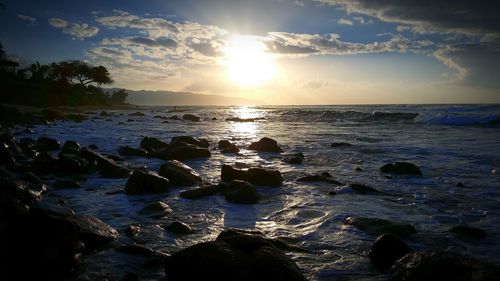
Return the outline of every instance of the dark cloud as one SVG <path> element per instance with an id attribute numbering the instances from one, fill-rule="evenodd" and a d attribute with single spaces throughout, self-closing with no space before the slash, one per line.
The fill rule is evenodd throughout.
<path id="1" fill-rule="evenodd" d="M 210 57 L 217 57 L 222 55 L 222 51 L 215 47 L 209 42 L 200 42 L 198 43 L 191 43 L 189 46 L 195 51 L 205 56 Z"/>
<path id="2" fill-rule="evenodd" d="M 271 41 L 266 43 L 268 50 L 269 50 L 274 53 L 283 54 L 298 54 L 296 55 L 305 54 L 312 54 L 317 53 L 320 51 L 312 47 L 303 46 L 291 45 L 287 45 L 281 42 L 277 41 Z"/>

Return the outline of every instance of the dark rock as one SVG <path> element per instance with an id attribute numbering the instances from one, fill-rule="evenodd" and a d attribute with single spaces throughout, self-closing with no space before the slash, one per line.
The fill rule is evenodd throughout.
<path id="1" fill-rule="evenodd" d="M 171 120 L 180 120 L 179 116 L 175 115 L 172 116 L 168 118 Z"/>
<path id="2" fill-rule="evenodd" d="M 134 148 L 127 146 L 123 146 L 119 148 L 118 151 L 120 155 L 133 156 L 138 156 L 145 157 L 149 154 L 148 153 L 146 150 L 138 148 Z"/>
<path id="3" fill-rule="evenodd" d="M 228 165 L 223 165 L 221 171 L 221 180 L 224 182 L 229 182 L 233 180 L 240 180 L 247 181 L 251 183 L 256 185 L 269 186 L 280 186 L 283 181 L 281 174 L 278 170 L 274 170 L 265 168 L 250 168 L 247 170 L 242 170 L 236 169 Z"/>
<path id="4" fill-rule="evenodd" d="M 124 281 L 139 281 L 141 280 L 140 275 L 134 272 L 128 272 L 119 280 Z"/>
<path id="5" fill-rule="evenodd" d="M 180 222 L 176 221 L 164 227 L 165 229 L 166 230 L 174 234 L 181 235 L 186 235 L 194 233 L 194 232 L 187 224 Z"/>
<path id="6" fill-rule="evenodd" d="M 257 142 L 251 143 L 248 148 L 250 150 L 255 150 L 261 152 L 269 152 L 282 153 L 283 151 L 278 145 L 276 141 L 270 138 L 264 137 Z"/>
<path id="7" fill-rule="evenodd" d="M 356 227 L 370 234 L 378 236 L 388 233 L 389 234 L 393 234 L 403 238 L 407 237 L 417 232 L 413 226 L 409 224 L 391 221 L 383 219 L 377 218 L 351 217 L 346 219 L 345 223 Z"/>
<path id="8" fill-rule="evenodd" d="M 70 180 L 56 180 L 53 184 L 52 186 L 57 189 L 61 189 L 70 188 L 70 189 L 74 188 L 78 188 L 80 187 L 80 183 L 78 181 Z"/>
<path id="9" fill-rule="evenodd" d="M 46 174 L 51 173 L 55 171 L 57 166 L 56 163 L 57 163 L 57 159 L 56 159 L 46 152 L 42 152 L 35 157 L 31 163 L 32 168 L 33 168 L 40 174 Z"/>
<path id="10" fill-rule="evenodd" d="M 78 156 L 74 154 L 60 154 L 56 162 L 57 170 L 67 174 L 77 174 L 86 172 L 90 170 L 93 166 L 93 160 L 92 162 L 87 159 Z"/>
<path id="11" fill-rule="evenodd" d="M 23 172 L 19 177 L 19 179 L 26 181 L 30 183 L 36 184 L 44 182 L 42 180 L 42 179 L 33 173 L 31 172 Z"/>
<path id="12" fill-rule="evenodd" d="M 376 239 L 372 246 L 370 251 L 368 255 L 372 264 L 379 270 L 384 272 L 389 270 L 396 261 L 405 255 L 414 251 L 407 244 L 396 236 L 391 234 L 383 234 Z"/>
<path id="13" fill-rule="evenodd" d="M 81 238 L 87 250 L 93 250 L 98 248 L 112 241 L 118 237 L 118 233 L 115 229 L 103 222 L 97 218 L 92 216 L 75 216 L 74 221 L 78 227 Z"/>
<path id="14" fill-rule="evenodd" d="M 81 147 L 79 143 L 75 141 L 70 141 L 67 141 L 64 143 L 60 153 L 63 154 L 78 154 Z"/>
<path id="15" fill-rule="evenodd" d="M 261 197 L 254 186 L 249 183 L 245 181 L 233 180 L 228 184 L 228 188 L 224 192 L 225 199 L 230 202 L 241 204 L 253 204 L 258 202 Z"/>
<path id="16" fill-rule="evenodd" d="M 218 146 L 222 154 L 223 153 L 237 153 L 239 152 L 239 148 L 228 140 L 221 140 L 220 142 L 219 140 Z"/>
<path id="17" fill-rule="evenodd" d="M 218 280 L 222 281 L 237 280 L 242 281 L 259 280 L 268 281 L 266 280 L 279 281 L 284 280 L 291 281 L 306 280 L 297 265 L 271 243 L 256 235 L 241 232 L 229 235 L 225 235 L 223 231 L 216 240 L 197 244 L 177 252 L 166 259 L 165 268 L 166 278 L 173 281 L 180 280 Z"/>
<path id="18" fill-rule="evenodd" d="M 185 186 L 193 185 L 198 183 L 202 181 L 201 177 L 193 169 L 186 165 L 176 160 L 170 160 L 161 166 L 159 170 L 159 175 L 164 177 L 168 179 L 172 185 Z"/>
<path id="19" fill-rule="evenodd" d="M 41 151 L 51 151 L 58 150 L 60 147 L 60 142 L 54 139 L 45 137 L 40 137 L 37 141 L 37 149 Z"/>
<path id="20" fill-rule="evenodd" d="M 246 118 L 234 117 L 230 117 L 226 119 L 226 121 L 239 122 L 254 122 L 258 120 L 262 120 L 264 118 Z"/>
<path id="21" fill-rule="evenodd" d="M 385 194 L 371 187 L 367 186 L 363 184 L 355 183 L 350 183 L 349 186 L 353 192 L 360 194 L 378 195 L 382 195 Z"/>
<path id="22" fill-rule="evenodd" d="M 139 213 L 157 218 L 163 217 L 168 215 L 172 213 L 172 209 L 165 203 L 160 201 L 158 201 L 150 203 L 140 210 Z"/>
<path id="23" fill-rule="evenodd" d="M 144 113 L 140 112 L 137 112 L 129 114 L 129 116 L 142 116 L 140 117 L 145 116 L 146 116 Z"/>
<path id="24" fill-rule="evenodd" d="M 297 181 L 306 182 L 324 182 L 333 184 L 338 185 L 342 185 L 342 183 L 341 183 L 334 178 L 333 179 L 332 175 L 327 172 L 322 172 L 324 173 L 318 174 L 310 175 L 299 178 Z"/>
<path id="25" fill-rule="evenodd" d="M 456 185 L 456 187 L 465 187 L 465 186 L 462 182 L 458 182 Z"/>
<path id="26" fill-rule="evenodd" d="M 407 175 L 419 175 L 419 176 L 423 175 L 420 169 L 415 165 L 411 163 L 403 162 L 396 162 L 394 163 L 385 165 L 380 168 L 380 172 L 385 173 L 389 173 Z"/>
<path id="27" fill-rule="evenodd" d="M 479 228 L 478 228 L 463 224 L 459 225 L 456 225 L 449 229 L 449 232 L 451 232 L 455 234 L 459 239 L 466 240 L 479 240 L 483 239 L 487 236 L 486 232 Z"/>
<path id="28" fill-rule="evenodd" d="M 99 115 L 102 117 L 107 117 L 111 116 L 111 114 L 105 111 L 101 111 Z"/>
<path id="29" fill-rule="evenodd" d="M 201 119 L 197 116 L 192 114 L 184 114 L 183 117 L 184 120 L 187 120 L 195 122 L 199 122 L 200 120 Z"/>
<path id="30" fill-rule="evenodd" d="M 131 172 L 128 168 L 118 165 L 115 161 L 108 158 L 101 154 L 89 149 L 80 149 L 80 155 L 85 158 L 91 160 L 96 161 L 97 165 L 97 169 L 99 170 L 101 176 L 108 178 L 125 178 L 129 176 Z"/>
<path id="31" fill-rule="evenodd" d="M 19 216 L 25 214 L 29 209 L 32 206 L 40 200 L 46 191 L 46 185 L 38 183 L 36 184 L 17 179 L 0 179 L 0 223 L 13 220 L 16 221 Z"/>
<path id="32" fill-rule="evenodd" d="M 124 159 L 122 157 L 115 155 L 107 153 L 102 153 L 102 155 L 112 160 L 117 161 L 124 161 Z"/>
<path id="33" fill-rule="evenodd" d="M 65 116 L 63 112 L 55 110 L 47 109 L 45 109 L 41 112 L 43 116 L 47 121 L 65 120 Z"/>
<path id="34" fill-rule="evenodd" d="M 304 155 L 300 152 L 298 153 L 297 153 L 286 155 L 282 158 L 282 162 L 283 161 L 290 164 L 302 164 L 305 159 Z"/>
<path id="35" fill-rule="evenodd" d="M 88 119 L 88 116 L 80 114 L 69 114 L 65 116 L 65 119 L 69 121 L 74 121 L 72 122 L 80 123 Z"/>
<path id="36" fill-rule="evenodd" d="M 429 280 L 452 281 L 492 281 L 497 280 L 500 275 L 500 271 L 498 267 L 482 262 L 478 260 L 455 253 L 447 251 L 424 251 L 411 253 L 398 260 L 391 269 L 391 281 L 412 281 Z"/>
<path id="37" fill-rule="evenodd" d="M 144 137 L 141 142 L 140 145 L 140 147 L 148 151 L 150 151 L 160 149 L 166 147 L 168 144 L 156 138 L 152 137 Z"/>
<path id="38" fill-rule="evenodd" d="M 186 160 L 200 158 L 207 158 L 211 157 L 210 150 L 195 145 L 189 144 L 179 141 L 160 149 L 155 151 L 151 153 L 151 156 L 165 160 Z"/>
<path id="39" fill-rule="evenodd" d="M 198 139 L 191 136 L 175 136 L 177 137 L 172 137 L 171 142 L 171 144 L 175 144 L 177 142 L 182 142 L 204 148 L 208 148 L 209 147 L 209 143 L 207 139 L 202 139 L 204 138 Z"/>
<path id="40" fill-rule="evenodd" d="M 90 144 L 92 145 L 88 145 L 89 150 L 90 149 L 97 150 L 98 148 L 98 146 L 94 144 Z"/>
<path id="41" fill-rule="evenodd" d="M 131 255 L 147 257 L 159 257 L 163 258 L 167 256 L 167 255 L 161 252 L 157 251 L 154 250 L 145 246 L 139 245 L 133 244 L 135 245 L 125 245 L 115 248 L 115 251 Z"/>
<path id="42" fill-rule="evenodd" d="M 333 143 L 329 146 L 336 148 L 341 148 L 348 147 L 352 146 L 352 144 L 344 142 L 335 142 Z"/>
<path id="43" fill-rule="evenodd" d="M 358 172 L 364 171 L 362 168 L 358 167 L 357 166 L 354 170 Z"/>
<path id="44" fill-rule="evenodd" d="M 198 199 L 214 195 L 222 191 L 218 185 L 212 185 L 210 186 L 201 187 L 181 192 L 180 197 L 187 199 Z"/>
<path id="45" fill-rule="evenodd" d="M 150 193 L 158 194 L 167 192 L 170 188 L 170 184 L 169 180 L 153 172 L 149 171 L 134 171 L 128 180 L 125 186 L 125 193 L 130 195 Z"/>

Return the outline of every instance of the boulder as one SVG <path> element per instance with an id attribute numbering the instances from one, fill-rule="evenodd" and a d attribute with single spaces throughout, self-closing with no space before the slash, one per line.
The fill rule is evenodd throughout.
<path id="1" fill-rule="evenodd" d="M 143 208 L 139 211 L 139 213 L 145 215 L 153 217 L 158 218 L 164 217 L 172 213 L 172 209 L 165 203 L 160 201 L 156 201 L 148 204 Z"/>
<path id="2" fill-rule="evenodd" d="M 138 156 L 145 157 L 149 154 L 148 153 L 146 150 L 139 148 L 134 148 L 127 146 L 123 146 L 119 148 L 118 151 L 120 155 L 131 156 Z"/>
<path id="3" fill-rule="evenodd" d="M 171 142 L 171 144 L 173 144 L 177 142 L 182 142 L 204 148 L 208 148 L 209 147 L 209 143 L 207 139 L 202 138 L 198 139 L 191 136 L 175 136 L 177 137 L 172 137 Z"/>
<path id="4" fill-rule="evenodd" d="M 487 233 L 483 230 L 482 229 L 463 224 L 459 225 L 457 225 L 450 228 L 448 232 L 451 232 L 457 236 L 457 238 L 464 240 L 479 240 L 484 239 L 487 235 Z"/>
<path id="5" fill-rule="evenodd" d="M 111 242 L 118 237 L 118 233 L 115 229 L 93 216 L 88 216 L 78 215 L 73 218 L 76 225 L 78 226 L 81 239 L 85 246 L 87 250 L 94 250 L 101 247 L 110 242 Z"/>
<path id="6" fill-rule="evenodd" d="M 291 154 L 290 154 L 283 156 L 282 161 L 291 164 L 302 164 L 305 159 L 304 155 L 300 152 L 297 153 Z"/>
<path id="7" fill-rule="evenodd" d="M 251 168 L 244 170 L 236 169 L 228 165 L 223 165 L 221 169 L 221 180 L 224 182 L 229 182 L 233 180 L 240 180 L 247 181 L 251 183 L 256 185 L 269 186 L 280 186 L 283 181 L 281 174 L 278 170 L 274 170 L 265 168 Z"/>
<path id="8" fill-rule="evenodd" d="M 498 267 L 483 262 L 473 258 L 468 257 L 448 251 L 424 251 L 407 254 L 397 261 L 391 269 L 391 281 L 412 281 L 429 280 L 452 281 L 492 281 L 497 280 L 500 275 L 500 271 Z"/>
<path id="9" fill-rule="evenodd" d="M 335 142 L 330 145 L 330 146 L 336 148 L 343 148 L 352 146 L 352 144 L 345 142 Z"/>
<path id="10" fill-rule="evenodd" d="M 172 116 L 167 119 L 174 120 L 180 120 L 179 116 L 175 115 Z"/>
<path id="11" fill-rule="evenodd" d="M 128 115 L 131 116 L 140 116 L 138 117 L 146 116 L 144 113 L 140 112 L 135 112 Z"/>
<path id="12" fill-rule="evenodd" d="M 155 151 L 151 153 L 151 156 L 165 160 L 186 160 L 200 158 L 207 158 L 211 157 L 211 153 L 208 149 L 178 141 L 163 148 Z"/>
<path id="13" fill-rule="evenodd" d="M 80 150 L 80 155 L 85 158 L 97 163 L 97 168 L 99 171 L 101 176 L 108 178 L 125 178 L 129 176 L 131 172 L 128 168 L 119 165 L 113 160 L 108 158 L 101 154 L 90 149 L 85 148 Z"/>
<path id="14" fill-rule="evenodd" d="M 56 164 L 57 170 L 66 174 L 76 174 L 83 173 L 89 171 L 93 167 L 95 162 L 79 156 L 74 154 L 59 154 Z"/>
<path id="15" fill-rule="evenodd" d="M 376 239 L 372 246 L 368 255 L 370 260 L 374 267 L 383 272 L 388 271 L 397 260 L 401 258 L 405 255 L 414 251 L 407 244 L 396 236 L 391 234 L 383 234 Z"/>
<path id="16" fill-rule="evenodd" d="M 220 142 L 219 140 L 218 146 L 222 154 L 223 153 L 237 153 L 239 152 L 239 148 L 234 144 L 227 140 L 221 140 Z"/>
<path id="17" fill-rule="evenodd" d="M 232 180 L 228 185 L 228 186 L 224 192 L 225 199 L 230 202 L 234 203 L 243 204 L 253 204 L 258 202 L 261 196 L 257 191 L 255 187 L 249 183 L 245 181 L 236 180 Z"/>
<path id="18" fill-rule="evenodd" d="M 202 180 L 198 173 L 188 166 L 176 160 L 169 160 L 159 168 L 159 175 L 164 177 L 168 179 L 172 185 L 183 186 L 187 186 L 196 184 L 201 182 Z"/>
<path id="19" fill-rule="evenodd" d="M 143 171 L 137 170 L 132 173 L 127 182 L 125 186 L 125 193 L 131 195 L 150 193 L 157 194 L 164 193 L 168 191 L 170 187 L 170 183 L 169 180 L 153 172 L 149 171 Z"/>
<path id="20" fill-rule="evenodd" d="M 354 217 L 350 217 L 346 219 L 345 224 L 354 226 L 367 233 L 378 236 L 388 233 L 389 234 L 393 234 L 402 238 L 408 237 L 413 234 L 417 232 L 415 228 L 410 224 L 395 222 L 383 219 L 377 218 Z"/>
<path id="21" fill-rule="evenodd" d="M 156 138 L 152 137 L 145 137 L 141 140 L 140 147 L 148 151 L 150 151 L 160 149 L 168 145 L 168 144 Z"/>
<path id="22" fill-rule="evenodd" d="M 385 194 L 373 188 L 363 184 L 357 183 L 351 183 L 350 185 L 349 183 L 349 188 L 354 192 L 360 194 L 378 195 L 382 195 Z"/>
<path id="23" fill-rule="evenodd" d="M 41 151 L 51 151 L 58 150 L 60 147 L 60 142 L 54 139 L 46 137 L 41 137 L 37 140 L 37 144 L 36 145 L 38 150 Z"/>
<path id="24" fill-rule="evenodd" d="M 164 225 L 164 229 L 174 234 L 181 235 L 186 235 L 194 233 L 194 231 L 186 224 L 181 222 L 175 221 L 170 224 L 165 226 Z"/>
<path id="25" fill-rule="evenodd" d="M 240 232 L 233 234 L 227 235 L 222 232 L 216 240 L 197 244 L 177 252 L 166 259 L 165 266 L 165 271 L 167 279 L 172 281 L 181 280 L 218 280 L 222 281 L 237 280 L 242 281 L 259 280 L 268 281 L 266 280 L 279 281 L 283 280 L 292 281 L 302 281 L 306 280 L 297 265 L 271 243 L 256 235 Z"/>
<path id="26" fill-rule="evenodd" d="M 180 193 L 180 197 L 182 198 L 189 199 L 198 199 L 214 195 L 222 191 L 219 185 L 212 185 L 210 186 L 206 186 L 184 191 Z"/>
<path id="27" fill-rule="evenodd" d="M 0 223 L 7 221 L 15 221 L 21 215 L 25 214 L 30 208 L 32 206 L 40 200 L 47 189 L 45 185 L 40 183 L 31 183 L 17 179 L 0 179 Z"/>
<path id="28" fill-rule="evenodd" d="M 255 150 L 261 152 L 269 152 L 282 153 L 283 151 L 278 145 L 276 141 L 270 138 L 265 137 L 256 142 L 251 143 L 248 148 L 250 150 Z"/>
<path id="29" fill-rule="evenodd" d="M 69 140 L 70 141 L 66 141 L 63 145 L 60 153 L 63 154 L 78 154 L 81 147 L 79 143 L 78 142 Z"/>
<path id="30" fill-rule="evenodd" d="M 103 117 L 107 117 L 111 116 L 111 114 L 105 111 L 101 111 L 99 115 L 99 116 Z"/>
<path id="31" fill-rule="evenodd" d="M 31 163 L 31 167 L 35 169 L 35 171 L 39 174 L 46 174 L 51 173 L 55 171 L 57 166 L 56 163 L 57 163 L 57 159 L 50 155 L 49 153 L 45 152 L 41 152 L 35 157 L 34 157 L 32 162 Z"/>
<path id="32" fill-rule="evenodd" d="M 326 172 L 324 172 L 320 174 L 313 174 L 302 177 L 298 179 L 297 180 L 297 181 L 304 182 L 324 182 L 333 184 L 338 185 L 342 185 L 342 183 L 341 183 L 334 178 L 333 177 L 330 173 Z"/>
<path id="33" fill-rule="evenodd" d="M 411 163 L 405 162 L 394 162 L 396 163 L 387 164 L 383 166 L 380 168 L 380 172 L 385 173 L 389 173 L 405 175 L 416 175 L 421 176 L 423 175 L 420 169 L 415 165 Z"/>
<path id="34" fill-rule="evenodd" d="M 196 122 L 199 122 L 200 121 L 200 117 L 197 116 L 192 114 L 184 114 L 182 118 L 185 120 Z"/>
<path id="35" fill-rule="evenodd" d="M 52 185 L 53 188 L 60 189 L 69 189 L 78 188 L 80 187 L 80 183 L 79 182 L 74 180 L 70 180 L 58 179 Z"/>

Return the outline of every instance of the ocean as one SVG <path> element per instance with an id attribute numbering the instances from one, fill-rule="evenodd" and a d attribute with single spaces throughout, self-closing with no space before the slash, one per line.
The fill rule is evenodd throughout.
<path id="1" fill-rule="evenodd" d="M 62 141 L 75 140 L 83 146 L 95 144 L 100 152 L 118 155 L 117 149 L 122 146 L 138 147 L 143 136 L 155 137 L 167 142 L 174 136 L 186 135 L 209 139 L 212 156 L 207 159 L 184 161 L 208 182 L 216 183 L 220 181 L 221 165 L 227 164 L 243 168 L 259 166 L 277 169 L 283 174 L 284 182 L 280 188 L 257 187 L 263 197 L 257 204 L 245 205 L 230 203 L 218 195 L 196 200 L 179 198 L 180 192 L 196 187 L 175 188 L 167 194 L 130 196 L 112 191 L 123 188 L 127 179 L 104 179 L 95 174 L 81 182 L 82 188 L 51 190 L 41 204 L 53 204 L 62 198 L 76 213 L 94 215 L 121 232 L 114 245 L 137 243 L 164 252 L 171 253 L 197 243 L 215 239 L 222 229 L 239 228 L 259 231 L 272 238 L 282 238 L 291 244 L 309 250 L 304 252 L 287 252 L 310 280 L 386 280 L 387 276 L 371 267 L 367 254 L 376 237 L 344 223 L 347 217 L 375 217 L 412 224 L 418 232 L 405 240 L 414 249 L 449 249 L 500 265 L 500 105 L 363 105 L 355 106 L 167 107 L 142 107 L 137 110 L 109 110 L 111 117 L 100 117 L 97 110 L 85 113 L 90 118 L 82 123 L 62 122 L 36 126 L 30 134 L 20 127 L 15 130 L 16 138 L 48 136 Z M 143 280 L 157 280 L 164 277 L 163 269 L 143 270 L 131 256 L 115 251 L 111 247 L 85 257 L 82 274 L 77 280 L 119 279 L 125 272 L 138 270 Z M 258 153 L 244 148 L 263 137 L 274 138 L 286 153 L 302 152 L 306 158 L 302 166 L 282 162 L 282 155 L 271 153 Z M 423 176 L 389 176 L 378 171 L 382 165 L 398 161 L 411 162 L 422 169 Z M 483 229 L 488 235 L 480 241 L 462 241 L 448 231 L 450 227 L 463 223 Z M 165 218 L 155 219 L 138 213 L 147 203 L 160 200 L 166 202 L 174 212 Z M 123 164 L 157 171 L 164 160 L 123 155 Z M 183 221 L 195 230 L 194 234 L 183 236 L 172 235 L 159 226 L 172 221 Z M 298 178 L 308 174 L 328 172 L 342 184 L 297 182 Z M 345 186 L 350 183 L 362 183 L 383 192 L 382 196 L 355 194 Z M 225 138 L 242 148 L 239 154 L 221 154 L 216 144 Z M 167 119 L 175 114 L 181 117 L 187 112 L 201 117 L 201 122 Z M 130 237 L 125 231 L 129 225 L 140 225 L 145 231 L 137 237 Z M 135 111 L 142 111 L 146 116 L 128 116 Z M 243 122 L 227 121 L 233 117 L 248 119 Z M 343 147 L 331 147 L 332 143 L 349 143 Z"/>

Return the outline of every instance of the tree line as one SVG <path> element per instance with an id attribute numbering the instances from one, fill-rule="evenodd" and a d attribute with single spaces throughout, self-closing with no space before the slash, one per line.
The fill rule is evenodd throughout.
<path id="1" fill-rule="evenodd" d="M 18 63 L 9 59 L 6 54 L 0 41 L 0 103 L 18 104 L 34 106 L 68 106 L 91 105 L 121 105 L 126 104 L 127 93 L 123 89 L 108 93 L 101 86 L 113 82 L 109 71 L 103 66 L 94 66 L 85 62 L 77 60 L 70 60 L 54 63 L 46 64 L 34 63 L 25 68 L 20 68 Z"/>

